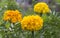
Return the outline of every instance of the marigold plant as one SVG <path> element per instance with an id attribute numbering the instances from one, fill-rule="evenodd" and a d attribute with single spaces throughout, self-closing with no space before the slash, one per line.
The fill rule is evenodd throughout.
<path id="1" fill-rule="evenodd" d="M 3 19 L 5 21 L 9 21 L 13 23 L 15 23 L 22 20 L 22 14 L 17 10 L 8 10 L 4 12 Z"/>
<path id="2" fill-rule="evenodd" d="M 49 13 L 50 11 L 49 6 L 44 2 L 40 2 L 34 5 L 34 11 L 38 13 Z"/>
<path id="3" fill-rule="evenodd" d="M 28 15 L 30 16 L 25 16 L 21 22 L 21 26 L 23 30 L 36 31 L 41 29 L 43 25 L 43 20 L 40 16 L 36 15 Z"/>

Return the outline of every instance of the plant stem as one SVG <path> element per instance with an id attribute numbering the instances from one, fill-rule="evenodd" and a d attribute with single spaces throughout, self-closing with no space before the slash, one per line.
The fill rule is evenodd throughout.
<path id="1" fill-rule="evenodd" d="M 32 31 L 32 38 L 36 38 L 34 36 L 34 31 Z"/>

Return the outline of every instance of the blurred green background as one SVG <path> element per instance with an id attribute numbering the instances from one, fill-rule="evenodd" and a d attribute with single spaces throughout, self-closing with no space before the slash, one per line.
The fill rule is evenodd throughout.
<path id="1" fill-rule="evenodd" d="M 22 0 L 24 1 L 16 0 L 0 0 L 0 38 L 31 38 L 31 32 L 29 31 L 25 31 L 21 30 L 20 25 L 22 25 L 18 23 L 14 25 L 13 29 L 11 25 L 10 27 L 10 23 L 8 22 L 3 21 L 2 17 L 3 18 L 4 11 L 8 10 L 9 9 L 14 9 L 12 10 L 16 9 L 22 12 L 23 16 L 35 14 L 33 10 L 34 3 L 35 5 L 38 1 L 39 2 L 39 0 L 37 1 L 38 0 Z M 51 13 L 48 15 L 43 15 L 42 17 L 44 20 L 44 25 L 43 29 L 42 29 L 38 31 L 33 32 L 35 33 L 35 38 L 60 38 L 60 0 L 48 0 L 50 1 L 46 0 L 47 1 L 41 0 L 45 2 L 49 5 L 49 6 L 51 10 Z M 41 2 L 42 1 L 40 1 L 40 2 Z M 13 24 L 12 23 L 12 25 L 13 25 Z"/>

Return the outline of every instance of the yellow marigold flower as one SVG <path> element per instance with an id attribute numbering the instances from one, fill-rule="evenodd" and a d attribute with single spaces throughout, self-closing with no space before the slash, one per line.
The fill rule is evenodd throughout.
<path id="1" fill-rule="evenodd" d="M 36 31 L 41 29 L 43 25 L 43 20 L 40 16 L 36 15 L 28 15 L 30 16 L 25 16 L 21 22 L 21 26 L 23 30 L 25 30 Z"/>
<path id="2" fill-rule="evenodd" d="M 8 20 L 12 22 L 13 23 L 17 22 L 22 20 L 22 14 L 17 10 L 13 11 L 15 10 L 9 10 L 5 11 L 3 18 L 4 21 L 8 21 Z"/>
<path id="3" fill-rule="evenodd" d="M 34 5 L 34 11 L 38 13 L 49 13 L 50 11 L 49 6 L 44 2 L 40 2 Z"/>

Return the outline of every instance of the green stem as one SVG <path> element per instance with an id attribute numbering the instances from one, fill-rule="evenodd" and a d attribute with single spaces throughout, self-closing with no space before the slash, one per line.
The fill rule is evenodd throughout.
<path id="1" fill-rule="evenodd" d="M 35 38 L 34 33 L 34 31 L 32 31 L 32 38 Z"/>

